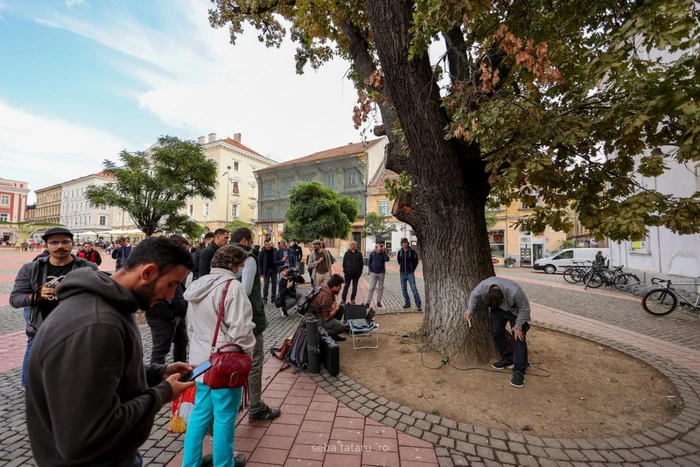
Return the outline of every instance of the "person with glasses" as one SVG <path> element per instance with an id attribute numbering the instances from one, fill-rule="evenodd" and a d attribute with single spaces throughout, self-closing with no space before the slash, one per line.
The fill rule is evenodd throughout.
<path id="1" fill-rule="evenodd" d="M 62 227 L 48 229 L 42 237 L 47 247 L 48 255 L 37 257 L 33 262 L 23 265 L 17 275 L 10 297 L 10 305 L 16 308 L 29 308 L 28 318 L 26 322 L 26 331 L 28 340 L 23 367 L 21 389 L 24 390 L 26 375 L 26 370 L 33 339 L 41 324 L 58 305 L 58 301 L 55 296 L 55 288 L 62 279 L 73 270 L 85 267 L 97 270 L 97 266 L 91 262 L 77 257 L 72 254 L 73 242 L 73 235 L 71 231 Z"/>

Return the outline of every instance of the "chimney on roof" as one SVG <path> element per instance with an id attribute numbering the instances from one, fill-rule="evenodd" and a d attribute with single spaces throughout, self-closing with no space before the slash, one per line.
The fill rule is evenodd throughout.
<path id="1" fill-rule="evenodd" d="M 198 138 L 198 144 L 202 145 L 206 143 L 206 139 L 205 136 L 201 136 L 199 137 Z"/>
<path id="2" fill-rule="evenodd" d="M 234 141 L 238 142 L 239 144 L 241 141 L 241 133 L 235 133 L 233 137 Z"/>
<path id="3" fill-rule="evenodd" d="M 208 136 L 208 142 L 211 143 L 215 141 L 216 141 L 216 133 L 210 133 Z"/>

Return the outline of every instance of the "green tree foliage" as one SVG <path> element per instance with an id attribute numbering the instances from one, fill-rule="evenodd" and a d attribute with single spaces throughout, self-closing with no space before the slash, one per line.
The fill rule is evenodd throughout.
<path id="1" fill-rule="evenodd" d="M 234 220 L 230 222 L 223 227 L 231 233 L 240 228 L 247 228 L 251 230 L 254 230 L 251 224 L 245 222 L 240 220 Z"/>
<path id="2" fill-rule="evenodd" d="M 229 26 L 233 44 L 247 22 L 260 32 L 259 41 L 277 48 L 287 36 L 297 43 L 297 71 L 301 74 L 307 64 L 316 69 L 336 55 L 353 63 L 352 77 L 360 95 L 355 114 L 356 126 L 364 123 L 378 107 L 385 126 L 376 130 L 387 134 L 395 147 L 388 164 L 409 175 L 413 182 L 425 183 L 409 161 L 395 162 L 416 150 L 402 132 L 406 123 L 390 98 L 391 80 L 401 80 L 427 64 L 428 46 L 436 41 L 444 42 L 444 50 L 426 83 L 440 88 L 441 102 L 427 102 L 442 107 L 447 114 L 444 136 L 462 157 L 483 161 L 492 192 L 504 206 L 517 199 L 528 202 L 537 192 L 545 203 L 521 223 L 528 230 L 543 231 L 546 224 L 563 231 L 571 225 L 566 210 L 572 201 L 583 224 L 594 234 L 618 240 L 645 236 L 648 226 L 660 225 L 682 234 L 700 232 L 700 194 L 683 198 L 642 186 L 634 178 L 635 171 L 647 177 L 659 175 L 672 163 L 695 165 L 700 159 L 700 97 L 698 44 L 700 15 L 694 0 L 535 1 L 437 0 L 351 0 L 343 2 L 284 0 L 244 1 L 212 0 L 216 7 L 209 12 L 212 27 Z M 384 35 L 405 47 L 405 67 L 395 71 L 378 38 Z M 286 35 L 285 25 L 290 24 L 291 36 Z"/>
<path id="3" fill-rule="evenodd" d="M 17 222 L 9 222 L 1 221 L 0 226 L 8 228 L 20 239 L 15 242 L 20 244 L 32 239 L 33 235 L 40 230 L 44 230 L 53 227 L 63 227 L 63 224 L 27 221 Z"/>
<path id="4" fill-rule="evenodd" d="M 191 238 L 197 235 L 199 227 L 193 220 L 180 212 L 186 206 L 186 199 L 191 197 L 214 198 L 217 182 L 217 165 L 206 158 L 200 146 L 193 142 L 181 140 L 175 137 L 166 136 L 158 139 L 158 143 L 150 150 L 134 152 L 122 151 L 119 157 L 119 164 L 108 160 L 104 161 L 104 172 L 113 175 L 115 181 L 102 186 L 90 186 L 87 191 L 87 197 L 92 204 L 118 207 L 129 213 L 138 228 L 148 236 L 158 232 L 180 232 Z"/>
<path id="5" fill-rule="evenodd" d="M 351 230 L 352 224 L 358 216 L 358 205 L 357 201 L 344 196 L 340 196 L 333 190 L 325 187 L 317 182 L 303 182 L 290 188 L 290 205 L 287 211 L 285 228 L 283 238 L 289 240 L 295 238 L 301 242 L 308 243 L 315 239 L 338 238 L 347 238 Z"/>
<path id="6" fill-rule="evenodd" d="M 370 237 L 374 238 L 374 243 L 379 244 L 384 242 L 391 238 L 391 233 L 397 231 L 395 225 L 386 223 L 385 219 L 377 214 L 372 212 L 367 214 L 365 218 L 364 230 L 362 233 L 362 237 Z"/>

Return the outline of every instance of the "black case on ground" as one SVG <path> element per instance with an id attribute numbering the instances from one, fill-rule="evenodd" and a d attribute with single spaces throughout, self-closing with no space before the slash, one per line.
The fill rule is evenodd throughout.
<path id="1" fill-rule="evenodd" d="M 347 321 L 354 319 L 365 319 L 367 314 L 367 306 L 363 304 L 355 304 L 357 305 L 345 304 L 344 307 L 344 314 L 343 318 Z"/>
<path id="2" fill-rule="evenodd" d="M 336 376 L 340 371 L 339 347 L 335 340 L 326 333 L 325 329 L 319 327 L 319 341 L 321 352 L 321 362 L 331 376 Z"/>

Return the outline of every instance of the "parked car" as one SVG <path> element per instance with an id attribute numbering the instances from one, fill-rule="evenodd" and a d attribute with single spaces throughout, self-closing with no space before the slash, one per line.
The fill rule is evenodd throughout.
<path id="1" fill-rule="evenodd" d="M 569 249 L 565 249 L 549 257 L 536 260 L 533 266 L 534 270 L 540 270 L 550 274 L 560 271 L 560 272 L 569 267 L 575 266 L 577 262 L 594 262 L 596 255 L 600 250 L 607 261 L 610 254 L 609 249 L 605 248 L 573 248 Z"/>

